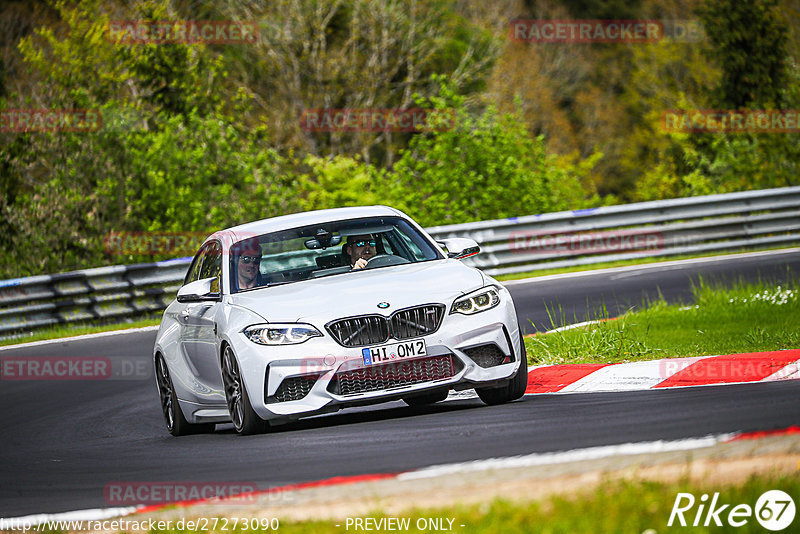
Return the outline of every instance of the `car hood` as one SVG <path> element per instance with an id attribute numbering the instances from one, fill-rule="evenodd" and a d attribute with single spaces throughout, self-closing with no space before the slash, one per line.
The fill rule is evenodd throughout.
<path id="1" fill-rule="evenodd" d="M 265 288 L 231 296 L 232 303 L 249 309 L 265 318 L 270 322 L 307 322 L 321 326 L 334 319 L 358 315 L 378 313 L 386 315 L 403 308 L 426 303 L 440 303 L 449 304 L 456 297 L 482 287 L 485 283 L 482 273 L 455 260 L 438 260 L 359 271 Z M 382 302 L 390 303 L 388 308 L 380 309 L 377 305 Z"/>

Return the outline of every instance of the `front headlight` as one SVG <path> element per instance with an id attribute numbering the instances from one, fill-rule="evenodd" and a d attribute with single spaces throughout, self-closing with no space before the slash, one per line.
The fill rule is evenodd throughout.
<path id="1" fill-rule="evenodd" d="M 280 345 L 297 344 L 302 343 L 313 337 L 321 337 L 322 335 L 316 328 L 308 324 L 277 323 L 261 324 L 249 326 L 242 331 L 252 342 L 262 345 Z"/>
<path id="2" fill-rule="evenodd" d="M 497 306 L 500 302 L 499 290 L 493 286 L 488 286 L 480 289 L 455 300 L 451 308 L 450 313 L 459 313 L 469 315 L 488 310 Z"/>

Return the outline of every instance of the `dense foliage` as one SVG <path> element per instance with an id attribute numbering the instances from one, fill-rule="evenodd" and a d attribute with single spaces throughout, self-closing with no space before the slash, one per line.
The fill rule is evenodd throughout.
<path id="1" fill-rule="evenodd" d="M 147 0 L 101 2 L 97 0 L 7 1 L 0 15 L 0 109 L 86 109 L 99 111 L 103 125 L 98 131 L 0 133 L 0 279 L 154 258 L 111 255 L 102 245 L 109 232 L 205 232 L 246 221 L 303 210 L 376 203 L 397 206 L 428 226 L 581 208 L 593 205 L 799 184 L 800 145 L 795 134 L 698 134 L 663 131 L 660 116 L 665 109 L 800 109 L 799 15 L 778 0 L 643 0 L 639 2 L 529 1 L 468 2 L 457 0 L 305 0 L 198 2 Z M 668 38 L 654 43 L 548 44 L 509 40 L 508 25 L 511 19 L 692 19 L 702 22 L 707 38 L 690 43 Z M 260 35 L 252 44 L 120 44 L 109 37 L 109 23 L 122 20 L 233 20 L 254 22 Z M 305 110 L 322 108 L 420 108 L 430 110 L 427 126 L 419 131 L 308 131 L 299 119 Z"/>

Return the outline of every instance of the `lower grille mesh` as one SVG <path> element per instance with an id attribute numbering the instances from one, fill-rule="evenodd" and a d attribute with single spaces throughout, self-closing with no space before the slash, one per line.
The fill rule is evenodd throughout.
<path id="1" fill-rule="evenodd" d="M 275 394 L 266 398 L 267 403 L 285 402 L 299 400 L 305 397 L 310 391 L 315 383 L 319 375 L 305 375 L 301 376 L 290 377 L 283 380 L 276 391 Z"/>
<path id="2" fill-rule="evenodd" d="M 384 390 L 426 382 L 447 379 L 457 374 L 457 361 L 451 354 L 446 355 L 415 359 L 404 361 L 339 372 L 334 376 L 327 388 L 330 392 L 339 395 L 349 395 Z"/>
<path id="3" fill-rule="evenodd" d="M 482 368 L 488 368 L 500 365 L 512 361 L 499 348 L 496 344 L 487 344 L 480 346 L 464 349 L 464 353 L 478 365 Z"/>

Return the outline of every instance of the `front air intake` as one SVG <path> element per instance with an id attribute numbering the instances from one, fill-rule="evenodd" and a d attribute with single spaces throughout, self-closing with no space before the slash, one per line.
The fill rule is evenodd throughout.
<path id="1" fill-rule="evenodd" d="M 493 343 L 467 348 L 462 351 L 479 366 L 482 368 L 491 368 L 502 364 L 511 362 L 513 360 L 505 355 L 499 347 Z"/>
<path id="2" fill-rule="evenodd" d="M 276 391 L 272 396 L 267 396 L 264 401 L 268 404 L 300 400 L 306 397 L 321 374 L 311 374 L 309 375 L 295 376 L 286 378 L 281 382 Z"/>

